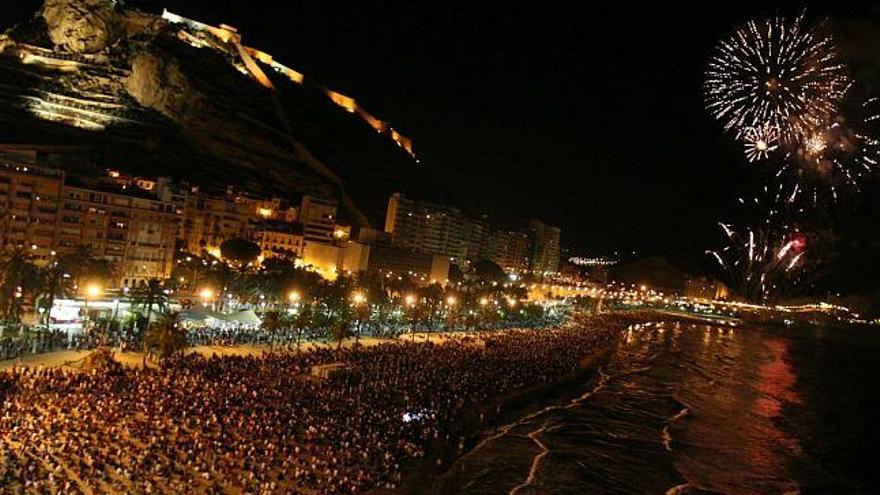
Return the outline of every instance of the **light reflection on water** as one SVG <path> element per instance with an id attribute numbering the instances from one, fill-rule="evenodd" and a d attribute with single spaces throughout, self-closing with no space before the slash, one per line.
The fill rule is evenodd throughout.
<path id="1" fill-rule="evenodd" d="M 812 492 L 800 482 L 818 469 L 817 435 L 807 412 L 819 407 L 809 388 L 798 387 L 803 373 L 811 384 L 824 363 L 805 361 L 794 364 L 793 345 L 798 356 L 824 342 L 779 336 L 772 332 L 697 324 L 640 324 L 626 329 L 609 366 L 603 370 L 605 381 L 584 386 L 591 392 L 582 400 L 533 415 L 459 460 L 441 485 L 444 493 L 500 494 L 659 493 L 728 493 L 732 494 Z"/>

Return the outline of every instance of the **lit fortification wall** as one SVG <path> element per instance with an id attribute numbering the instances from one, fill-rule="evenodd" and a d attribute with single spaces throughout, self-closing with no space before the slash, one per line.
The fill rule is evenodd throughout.
<path id="1" fill-rule="evenodd" d="M 223 42 L 234 45 L 244 65 L 243 69 L 260 84 L 269 89 L 274 89 L 272 83 L 256 62 L 256 60 L 270 67 L 293 82 L 302 85 L 305 79 L 304 75 L 276 61 L 272 55 L 256 49 L 242 45 L 241 36 L 235 28 L 222 24 L 218 27 L 208 25 L 170 12 L 166 9 L 161 17 L 170 23 L 183 25 L 192 30 L 209 33 Z M 386 122 L 379 119 L 360 107 L 354 98 L 331 90 L 316 83 L 331 101 L 348 112 L 358 116 L 378 133 L 386 135 L 415 159 L 412 140 L 402 135 Z M 201 41 L 182 31 L 181 39 L 196 45 L 202 46 Z"/>

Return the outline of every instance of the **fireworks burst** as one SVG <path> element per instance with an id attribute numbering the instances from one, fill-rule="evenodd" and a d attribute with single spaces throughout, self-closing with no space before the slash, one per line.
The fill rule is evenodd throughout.
<path id="1" fill-rule="evenodd" d="M 781 165 L 776 177 L 781 181 L 789 183 L 793 200 L 802 195 L 811 199 L 815 204 L 830 191 L 831 199 L 836 200 L 839 190 L 859 191 L 861 181 L 868 175 L 876 172 L 880 158 L 880 141 L 872 137 L 870 129 L 878 119 L 875 110 L 877 99 L 871 99 L 862 106 L 863 112 L 868 114 L 867 118 L 862 119 L 854 126 L 850 126 L 841 115 L 817 125 L 800 143 L 785 150 L 785 155 L 780 159 Z"/>
<path id="2" fill-rule="evenodd" d="M 840 190 L 859 191 L 861 179 L 877 170 L 880 157 L 877 123 L 880 119 L 880 99 L 867 100 L 859 112 L 853 107 L 852 95 L 844 102 L 852 82 L 838 57 L 833 39 L 806 25 L 803 13 L 792 21 L 779 17 L 750 22 L 721 42 L 709 63 L 704 84 L 705 103 L 708 110 L 744 146 L 746 158 L 771 169 L 761 195 L 739 199 L 749 217 L 733 223 L 720 223 L 726 238 L 723 249 L 708 251 L 727 274 L 731 287 L 746 299 L 764 302 L 773 299 L 820 273 L 822 265 L 835 256 L 833 231 L 823 224 L 817 216 L 822 210 L 809 207 L 827 203 L 828 191 L 835 202 Z M 802 229 L 809 224 L 809 239 Z"/>
<path id="3" fill-rule="evenodd" d="M 768 221 L 758 227 L 739 230 L 728 224 L 720 223 L 729 243 L 722 249 L 715 251 L 708 251 L 726 272 L 733 287 L 739 294 L 749 300 L 764 302 L 772 299 L 798 283 L 806 270 L 807 237 L 795 228 L 784 225 L 773 226 L 773 222 Z"/>
<path id="4" fill-rule="evenodd" d="M 817 246 L 821 237 L 815 228 L 811 228 L 809 236 L 803 229 L 805 211 L 802 206 L 792 201 L 783 184 L 763 185 L 758 195 L 737 198 L 740 206 L 733 211 L 734 221 L 719 223 L 724 234 L 721 249 L 707 251 L 720 265 L 732 289 L 750 301 L 765 302 L 785 293 L 803 281 L 808 270 L 819 259 Z"/>
<path id="5" fill-rule="evenodd" d="M 746 130 L 743 137 L 745 144 L 745 152 L 747 157 L 750 162 L 760 161 L 768 158 L 770 154 L 778 149 L 778 133 L 776 128 L 768 126 L 760 126 L 758 127 L 751 127 Z"/>
<path id="6" fill-rule="evenodd" d="M 804 26 L 804 17 L 802 13 L 792 23 L 781 17 L 749 22 L 730 37 L 719 44 L 716 54 L 710 60 L 704 85 L 707 110 L 724 125 L 725 129 L 734 133 L 738 139 L 743 139 L 750 129 L 775 128 L 779 139 L 786 142 L 798 141 L 812 130 L 816 123 L 835 113 L 838 105 L 851 83 L 844 66 L 839 62 L 832 39 Z"/>
<path id="7" fill-rule="evenodd" d="M 740 206 L 738 218 L 745 221 L 757 218 L 764 218 L 766 223 L 784 223 L 788 219 L 798 218 L 804 215 L 804 208 L 792 200 L 790 192 L 786 190 L 783 184 L 777 183 L 773 185 L 764 185 L 759 194 L 749 197 L 739 197 L 738 202 Z"/>

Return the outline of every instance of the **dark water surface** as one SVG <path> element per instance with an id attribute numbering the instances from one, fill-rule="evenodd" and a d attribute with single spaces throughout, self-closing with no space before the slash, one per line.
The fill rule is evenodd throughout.
<path id="1" fill-rule="evenodd" d="M 574 399 L 561 401 L 498 430 L 457 462 L 441 480 L 444 493 L 493 494 L 712 493 L 739 494 L 880 493 L 880 406 L 880 332 L 867 330 L 793 329 L 750 329 L 671 323 L 635 326 L 627 331 L 612 359 L 596 378 L 573 393 Z"/>

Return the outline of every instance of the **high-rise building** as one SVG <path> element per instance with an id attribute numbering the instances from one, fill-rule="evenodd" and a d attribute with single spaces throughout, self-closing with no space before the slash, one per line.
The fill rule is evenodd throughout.
<path id="1" fill-rule="evenodd" d="M 456 208 L 425 201 L 415 200 L 398 193 L 390 197 L 386 216 L 385 229 L 395 245 L 428 253 L 448 256 L 454 262 L 466 267 L 468 262 L 488 259 L 496 262 L 507 271 L 518 272 L 554 273 L 558 270 L 561 230 L 536 220 L 529 223 L 528 231 L 512 230 L 492 230 L 488 221 L 484 218 L 469 217 Z"/>
<path id="2" fill-rule="evenodd" d="M 531 271 L 537 274 L 544 274 L 555 273 L 558 271 L 560 255 L 560 243 L 561 231 L 559 228 L 548 225 L 538 220 L 531 220 L 529 223 L 529 236 L 531 244 Z"/>
<path id="3" fill-rule="evenodd" d="M 499 230 L 492 233 L 491 239 L 487 244 L 488 258 L 495 262 L 506 271 L 522 273 L 530 270 L 531 249 L 531 245 L 529 237 L 527 233 L 515 230 Z"/>
<path id="4" fill-rule="evenodd" d="M 477 260 L 482 256 L 483 246 L 488 228 L 484 220 L 468 218 L 459 209 L 425 201 L 411 200 L 398 192 L 390 197 L 386 216 L 385 231 L 389 233 L 395 245 L 432 254 L 448 256 L 455 262 L 460 264 L 470 260 Z"/>

